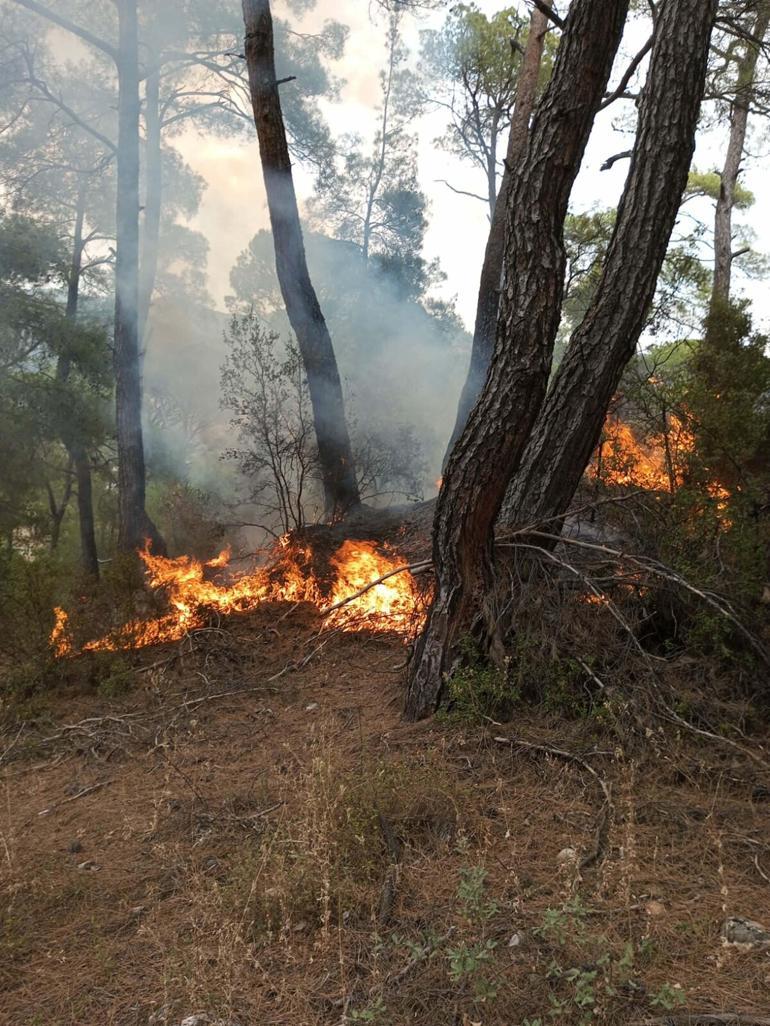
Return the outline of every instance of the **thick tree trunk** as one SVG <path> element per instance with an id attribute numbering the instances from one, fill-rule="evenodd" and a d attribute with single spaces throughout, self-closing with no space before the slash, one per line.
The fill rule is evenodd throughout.
<path id="1" fill-rule="evenodd" d="M 687 180 L 705 82 L 710 37 L 715 17 L 716 0 L 666 0 L 660 5 L 648 79 L 642 98 L 637 135 L 629 175 L 597 291 L 582 322 L 574 333 L 539 416 L 506 503 L 505 519 L 520 524 L 550 520 L 566 512 L 602 431 L 607 410 L 625 367 L 634 353 L 646 319 Z"/>
<path id="2" fill-rule="evenodd" d="M 450 457 L 437 505 L 434 526 L 435 598 L 409 676 L 406 715 L 415 719 L 434 711 L 446 672 L 450 669 L 460 635 L 480 614 L 487 635 L 481 638 L 483 645 L 493 640 L 494 609 L 488 606 L 492 592 L 492 544 L 494 524 L 512 474 L 516 470 L 546 390 L 561 310 L 565 265 L 563 227 L 571 192 L 599 105 L 605 92 L 628 12 L 628 0 L 575 0 L 570 7 L 551 82 L 535 113 L 526 153 L 513 180 L 507 215 L 505 270 L 496 344 L 485 386 Z"/>
<path id="3" fill-rule="evenodd" d="M 327 518 L 337 519 L 360 503 L 351 447 L 345 418 L 342 388 L 331 339 L 308 271 L 275 70 L 272 21 L 269 0 L 242 0 L 246 35 L 245 46 L 252 101 L 275 249 L 277 275 L 290 322 L 296 336 L 308 382 L 322 474 Z"/>
<path id="4" fill-rule="evenodd" d="M 137 0 L 117 0 L 119 27 L 118 77 L 119 81 L 116 234 L 116 287 L 114 361 L 116 385 L 116 418 L 118 461 L 119 524 L 118 547 L 123 552 L 134 551 L 149 539 L 155 552 L 165 553 L 165 543 L 145 511 L 146 478 L 142 426 L 142 392 L 138 313 L 139 293 L 139 136 L 140 111 Z"/>
<path id="5" fill-rule="evenodd" d="M 715 263 L 711 305 L 728 302 L 730 297 L 733 256 L 732 216 L 735 203 L 735 193 L 741 168 L 747 132 L 750 109 L 753 98 L 760 47 L 752 41 L 746 41 L 743 55 L 737 65 L 735 94 L 731 109 L 729 143 L 721 178 L 720 191 L 716 207 L 714 244 L 715 252 Z M 770 23 L 770 3 L 764 1 L 760 5 L 752 32 L 753 40 L 764 40 Z"/>
<path id="6" fill-rule="evenodd" d="M 61 436 L 75 470 L 81 550 L 81 563 L 86 574 L 97 579 L 99 575 L 99 568 L 95 534 L 95 524 L 93 510 L 91 472 L 87 451 L 81 441 L 63 424 Z M 73 238 L 73 247 L 68 282 L 66 317 L 71 322 L 77 321 L 82 268 L 83 240 L 86 200 L 86 180 L 82 180 L 79 187 Z M 65 352 L 59 358 L 56 375 L 58 381 L 63 384 L 68 380 L 71 366 L 69 354 Z"/>
<path id="7" fill-rule="evenodd" d="M 147 323 L 157 276 L 160 227 L 162 204 L 163 170 L 160 106 L 160 70 L 156 54 L 152 55 L 153 62 L 148 72 L 145 82 L 145 197 L 141 252 L 139 298 L 139 334 L 143 357 L 146 352 L 147 340 Z"/>
<path id="8" fill-rule="evenodd" d="M 531 116 L 534 108 L 548 22 L 544 13 L 535 7 L 532 12 L 529 34 L 520 70 L 514 107 L 510 128 L 503 176 L 496 201 L 492 195 L 490 228 L 481 272 L 470 364 L 458 406 L 456 421 L 444 458 L 444 466 L 467 421 L 468 416 L 484 385 L 494 346 L 499 304 L 505 240 L 506 216 L 513 177 L 516 173 L 526 147 Z M 544 0 L 545 6 L 550 7 L 553 0 Z"/>

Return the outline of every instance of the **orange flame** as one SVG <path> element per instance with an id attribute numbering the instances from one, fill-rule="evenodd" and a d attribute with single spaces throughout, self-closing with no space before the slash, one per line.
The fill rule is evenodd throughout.
<path id="1" fill-rule="evenodd" d="M 191 631 L 205 626 L 212 613 L 227 614 L 251 611 L 268 601 L 310 602 L 327 615 L 327 623 L 349 630 L 361 628 L 383 632 L 402 632 L 414 625 L 419 596 L 415 581 L 396 552 L 383 545 L 362 541 L 346 541 L 329 560 L 336 574 L 330 589 L 323 589 L 310 569 L 312 554 L 310 548 L 285 537 L 280 540 L 275 560 L 271 564 L 237 575 L 231 573 L 223 583 L 212 579 L 212 572 L 218 571 L 220 577 L 229 567 L 230 552 L 226 550 L 205 563 L 188 556 L 169 558 L 153 555 L 147 548 L 139 554 L 145 566 L 148 588 L 163 593 L 170 611 L 154 618 L 130 621 L 104 637 L 84 643 L 81 652 L 135 648 L 179 640 Z M 57 659 L 75 653 L 67 613 L 58 607 L 49 643 Z M 385 575 L 392 575 L 339 608 L 331 609 Z"/>
<path id="2" fill-rule="evenodd" d="M 651 436 L 645 444 L 639 442 L 630 426 L 616 417 L 609 417 L 605 424 L 603 439 L 599 449 L 592 461 L 591 473 L 610 484 L 636 487 L 656 491 L 673 491 L 683 483 L 686 458 L 692 451 L 695 443 L 694 436 L 676 415 L 670 414 L 667 433 Z"/>
<path id="3" fill-rule="evenodd" d="M 71 654 L 73 646 L 69 626 L 69 617 L 65 610 L 60 607 L 55 607 L 54 612 L 55 623 L 50 636 L 50 645 L 56 658 L 61 658 Z"/>

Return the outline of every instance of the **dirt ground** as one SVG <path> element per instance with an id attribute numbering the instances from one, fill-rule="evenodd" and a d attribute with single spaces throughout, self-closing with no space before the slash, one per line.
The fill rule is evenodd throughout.
<path id="1" fill-rule="evenodd" d="M 129 678 L 83 658 L 62 666 L 59 688 L 35 698 L 0 738 L 3 789 L 0 816 L 0 1022 L 9 1026 L 237 1026 L 314 1026 L 361 1022 L 434 1026 L 700 1022 L 695 1013 L 740 1013 L 757 1024 L 770 1014 L 770 945 L 724 943 L 723 925 L 730 916 L 759 921 L 770 930 L 770 782 L 757 759 L 704 740 L 655 734 L 629 753 L 601 721 L 586 717 L 567 722 L 526 706 L 510 725 L 479 727 L 440 719 L 414 726 L 400 721 L 405 646 L 398 638 L 339 632 L 323 635 L 310 611 L 266 609 L 176 645 L 132 654 Z"/>

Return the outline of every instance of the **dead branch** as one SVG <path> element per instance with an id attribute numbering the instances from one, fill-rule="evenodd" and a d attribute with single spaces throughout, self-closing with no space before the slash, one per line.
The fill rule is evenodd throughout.
<path id="1" fill-rule="evenodd" d="M 324 614 L 327 615 L 348 604 L 368 592 L 368 591 L 392 577 L 407 571 L 414 575 L 425 572 L 432 569 L 432 561 L 427 560 L 416 563 L 402 566 L 390 571 L 344 599 L 323 610 Z"/>
<path id="2" fill-rule="evenodd" d="M 578 765 L 592 776 L 600 789 L 603 799 L 603 805 L 597 821 L 594 849 L 582 858 L 579 865 L 581 869 L 588 868 L 604 857 L 611 818 L 614 813 L 610 784 L 585 760 L 573 753 L 547 745 L 531 743 L 515 737 L 494 737 L 496 743 L 552 756 Z"/>
<path id="3" fill-rule="evenodd" d="M 111 779 L 87 787 L 81 790 L 71 797 L 64 799 L 45 809 L 38 812 L 38 816 L 46 816 L 57 809 L 80 799 L 105 787 L 112 783 Z"/>

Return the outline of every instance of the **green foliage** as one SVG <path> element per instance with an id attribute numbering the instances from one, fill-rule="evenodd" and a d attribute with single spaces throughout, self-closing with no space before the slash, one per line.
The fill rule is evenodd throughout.
<path id="1" fill-rule="evenodd" d="M 685 196 L 699 196 L 706 197 L 715 201 L 719 199 L 722 182 L 719 172 L 700 172 L 696 170 L 692 170 L 689 175 Z M 755 197 L 752 192 L 738 182 L 735 189 L 734 196 L 736 209 L 743 210 L 750 208 L 755 203 Z"/>
<path id="2" fill-rule="evenodd" d="M 421 32 L 421 69 L 426 97 L 449 111 L 448 123 L 444 134 L 436 141 L 442 148 L 473 164 L 484 176 L 479 198 L 491 204 L 496 196 L 518 84 L 518 78 L 529 31 L 528 21 L 513 7 L 507 7 L 487 17 L 475 3 L 453 5 L 442 28 Z M 550 76 L 556 45 L 553 35 L 546 36 L 545 52 L 540 71 L 539 92 L 543 90 Z"/>
<path id="3" fill-rule="evenodd" d="M 550 981 L 548 997 L 549 1010 L 541 1016 L 524 1020 L 530 1026 L 543 1026 L 547 1020 L 575 1023 L 579 1026 L 592 1026 L 599 1023 L 612 1023 L 627 1005 L 629 996 L 641 997 L 644 991 L 639 979 L 640 969 L 649 958 L 652 950 L 650 942 L 644 939 L 637 943 L 629 939 L 620 950 L 602 934 L 593 931 L 588 910 L 577 893 L 563 905 L 546 909 L 539 925 L 532 932 L 541 942 L 549 959 L 545 977 Z M 672 1009 L 684 1003 L 684 993 L 666 983 L 650 1000 L 651 1006 Z M 655 1000 L 671 1002 L 664 1006 Z"/>
<path id="4" fill-rule="evenodd" d="M 445 715 L 453 722 L 464 723 L 470 725 L 481 725 L 491 719 L 498 721 L 508 718 L 519 697 L 519 692 L 511 684 L 504 671 L 493 666 L 480 656 L 478 649 L 472 639 L 466 637 L 461 644 L 461 661 L 450 677 L 448 683 L 448 711 Z"/>

